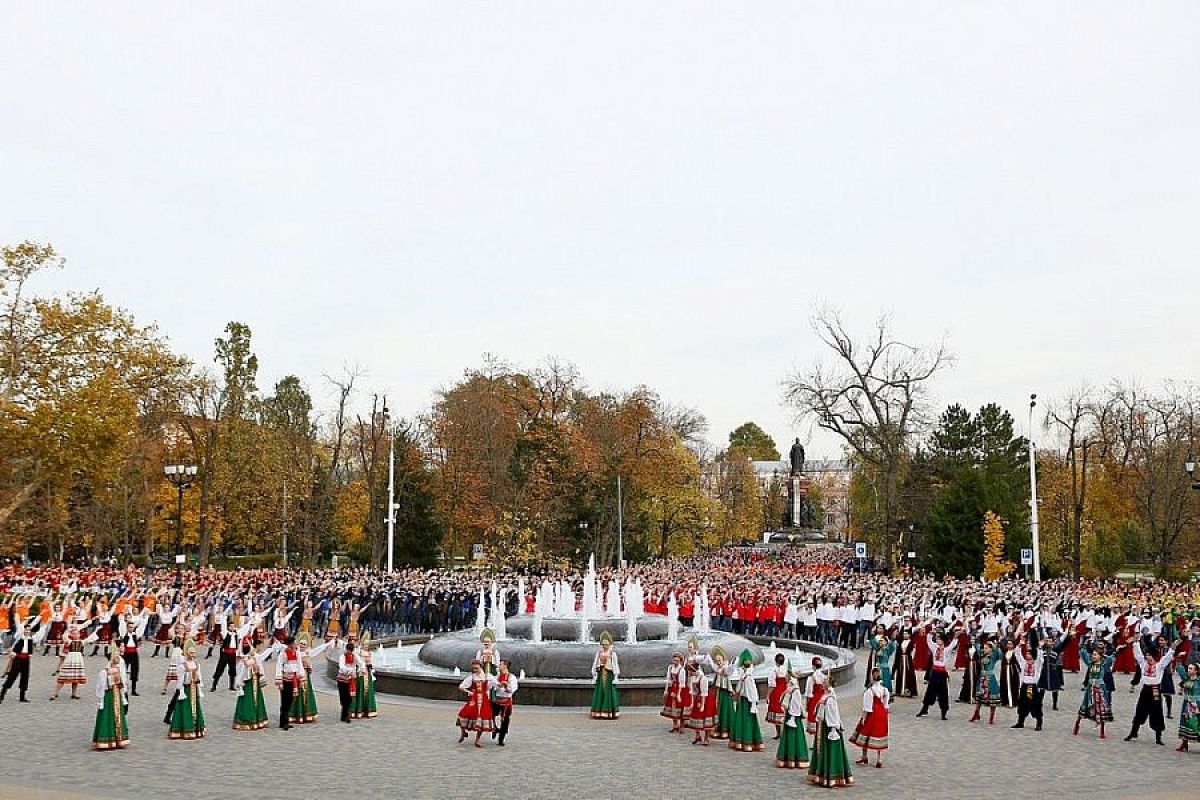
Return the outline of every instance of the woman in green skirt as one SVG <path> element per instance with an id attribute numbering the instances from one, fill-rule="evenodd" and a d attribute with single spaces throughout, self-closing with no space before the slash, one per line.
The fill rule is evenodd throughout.
<path id="1" fill-rule="evenodd" d="M 604 630 L 600 638 L 600 646 L 594 658 L 592 669 L 592 674 L 595 680 L 590 713 L 592 719 L 616 720 L 620 714 L 618 693 L 615 683 L 620 673 L 618 657 L 613 645 L 611 634 Z"/>
<path id="2" fill-rule="evenodd" d="M 129 743 L 128 725 L 125 711 L 128 703 L 121 659 L 118 649 L 114 648 L 109 665 L 100 671 L 97 677 L 97 687 L 98 709 L 94 728 L 92 747 L 96 750 L 109 750 L 125 748 Z"/>
<path id="3" fill-rule="evenodd" d="M 732 728 L 735 708 L 732 697 L 732 683 L 731 678 L 736 669 L 735 665 L 727 663 L 724 651 L 720 646 L 714 646 L 707 661 L 715 673 L 712 683 L 717 693 L 717 721 L 711 737 L 717 739 L 729 739 Z"/>
<path id="4" fill-rule="evenodd" d="M 805 768 L 809 766 L 809 757 L 803 717 L 806 704 L 805 698 L 800 688 L 798 674 L 793 670 L 789 675 L 787 687 L 782 700 L 785 717 L 776 755 L 775 766 L 782 768 Z"/>
<path id="5" fill-rule="evenodd" d="M 842 723 L 835 690 L 830 684 L 815 707 L 814 716 L 817 723 L 817 729 L 813 744 L 807 779 L 808 783 L 827 788 L 840 788 L 853 785 L 853 778 L 843 736 Z"/>
<path id="6" fill-rule="evenodd" d="M 1181 679 L 1179 687 L 1181 698 L 1178 732 L 1180 740 L 1178 751 L 1187 753 L 1190 741 L 1200 743 L 1200 664 L 1193 663 L 1186 666 L 1179 665 L 1178 670 Z"/>
<path id="7" fill-rule="evenodd" d="M 740 669 L 734 681 L 734 698 L 735 707 L 730 735 L 730 748 L 745 752 L 763 751 L 764 747 L 757 713 L 758 691 L 753 675 L 753 656 L 747 648 L 739 657 Z"/>
<path id="8" fill-rule="evenodd" d="M 364 636 L 363 646 L 361 656 L 366 668 L 356 678 L 356 689 L 351 706 L 351 716 L 357 719 L 377 717 L 377 706 L 371 654 L 367 644 L 367 640 Z"/>
<path id="9" fill-rule="evenodd" d="M 178 691 L 172 712 L 168 738 L 173 739 L 197 739 L 205 736 L 205 722 L 200 701 L 203 697 L 202 687 L 203 683 L 199 665 L 195 658 L 196 647 L 194 643 L 189 643 L 186 648 L 183 662 L 179 666 Z"/>
<path id="10" fill-rule="evenodd" d="M 261 654 L 255 653 L 248 638 L 242 642 L 242 653 L 237 666 L 238 698 L 234 709 L 233 729 L 240 731 L 252 731 L 261 730 L 267 727 L 268 716 L 262 690 L 263 676 L 262 662 L 271 651 L 265 651 Z"/>
<path id="11" fill-rule="evenodd" d="M 305 669 L 305 677 L 301 682 L 293 700 L 289 714 L 290 724 L 315 723 L 319 717 L 319 711 L 315 694 L 313 690 L 311 677 L 312 673 L 312 661 L 338 640 L 331 639 L 315 647 L 309 647 L 310 639 L 302 634 L 297 640 L 302 663 Z"/>

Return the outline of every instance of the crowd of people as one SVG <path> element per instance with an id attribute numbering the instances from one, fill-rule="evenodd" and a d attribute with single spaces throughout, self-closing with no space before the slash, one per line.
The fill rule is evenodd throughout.
<path id="1" fill-rule="evenodd" d="M 1041 730 L 1044 695 L 1057 707 L 1066 672 L 1080 672 L 1085 688 L 1073 731 L 1086 719 L 1106 737 L 1117 675 L 1128 674 L 1141 693 L 1128 738 L 1133 739 L 1147 722 L 1160 743 L 1178 696 L 1180 750 L 1200 739 L 1197 672 L 1200 668 L 1200 589 L 1197 584 L 953 579 L 858 572 L 849 550 L 814 547 L 776 550 L 741 548 L 598 571 L 600 583 L 636 581 L 649 613 L 665 613 L 674 596 L 683 625 L 692 624 L 704 592 L 713 629 L 862 649 L 867 659 L 862 722 L 844 738 L 836 695 L 819 665 L 801 687 L 793 665 L 777 664 L 768 681 L 765 720 L 776 728 L 780 766 L 821 763 L 813 782 L 847 786 L 850 765 L 841 770 L 846 742 L 878 755 L 887 747 L 886 718 L 895 700 L 921 696 L 921 717 L 936 707 L 945 720 L 952 695 L 975 710 L 971 721 L 994 723 L 997 708 L 1016 708 L 1018 729 L 1029 719 Z M 375 711 L 369 640 L 413 633 L 436 633 L 475 626 L 481 587 L 495 582 L 504 591 L 506 614 L 533 611 L 534 589 L 544 581 L 581 583 L 578 574 L 405 569 L 391 573 L 366 568 L 146 571 L 135 568 L 10 565 L 0 570 L 0 644 L 9 654 L 0 700 L 15 686 L 26 701 L 30 658 L 57 657 L 53 701 L 67 688 L 73 698 L 88 680 L 85 657 L 105 657 L 95 678 L 98 708 L 94 744 L 99 749 L 122 747 L 129 697 L 137 697 L 141 656 L 168 658 L 166 724 L 173 738 L 198 738 L 204 734 L 202 665 L 215 656 L 211 687 L 225 677 L 239 697 L 231 728 L 256 731 L 268 726 L 263 694 L 271 661 L 280 697 L 280 729 L 317 719 L 310 676 L 313 659 L 330 649 L 336 656 L 342 719 L 369 718 Z M 692 731 L 697 745 L 727 738 L 737 750 L 759 750 L 758 691 L 741 654 L 701 653 L 694 646 L 667 669 L 664 711 L 676 732 Z M 457 718 L 462 735 L 492 733 L 503 743 L 517 682 L 493 650 L 481 645 L 480 659 L 460 685 L 468 699 Z M 609 641 L 596 653 L 593 718 L 618 718 L 618 653 Z M 819 738 L 810 744 L 798 732 L 800 727 Z"/>

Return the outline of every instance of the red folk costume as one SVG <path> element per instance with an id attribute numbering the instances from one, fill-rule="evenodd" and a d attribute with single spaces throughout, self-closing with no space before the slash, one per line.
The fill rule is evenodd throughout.
<path id="1" fill-rule="evenodd" d="M 817 734 L 818 726 L 816 710 L 826 690 L 826 678 L 822 670 L 818 666 L 810 676 L 808 680 L 806 696 L 807 700 L 806 709 L 807 729 L 809 734 Z"/>
<path id="2" fill-rule="evenodd" d="M 717 720 L 717 692 L 710 684 L 709 680 L 700 669 L 696 669 L 689 681 L 691 704 L 686 725 L 690 729 L 700 732 L 710 732 L 715 728 Z"/>
<path id="3" fill-rule="evenodd" d="M 785 721 L 785 710 L 783 704 L 783 698 L 787 689 L 788 677 L 788 669 L 786 665 L 776 665 L 768 676 L 767 681 L 769 688 L 767 712 L 765 718 L 768 723 L 782 725 Z"/>
<path id="4" fill-rule="evenodd" d="M 851 744 L 867 750 L 882 751 L 888 749 L 889 711 L 890 692 L 880 682 L 876 682 L 863 694 L 863 714 L 849 740 Z"/>
<path id="5" fill-rule="evenodd" d="M 468 731 L 489 732 L 494 728 L 494 714 L 489 696 L 491 686 L 495 679 L 481 671 L 470 674 L 460 684 L 460 688 L 469 692 L 468 699 L 458 712 L 456 724 L 464 733 Z"/>
<path id="6" fill-rule="evenodd" d="M 1135 625 L 1123 626 L 1124 616 L 1118 622 L 1118 630 L 1115 640 L 1116 653 L 1113 671 L 1125 674 L 1132 674 L 1136 668 L 1136 663 L 1133 651 L 1130 643 L 1137 638 L 1134 629 Z"/>
<path id="7" fill-rule="evenodd" d="M 685 668 L 682 663 L 682 654 L 676 653 L 677 660 L 668 667 L 666 675 L 666 687 L 664 693 L 664 703 L 660 715 L 677 722 L 682 721 L 687 715 L 692 706 L 692 699 Z"/>
<path id="8" fill-rule="evenodd" d="M 914 648 L 912 659 L 913 668 L 915 672 L 921 672 L 925 671 L 930 667 L 931 661 L 931 652 L 929 648 L 927 639 L 928 625 L 918 629 L 917 633 L 913 636 Z"/>

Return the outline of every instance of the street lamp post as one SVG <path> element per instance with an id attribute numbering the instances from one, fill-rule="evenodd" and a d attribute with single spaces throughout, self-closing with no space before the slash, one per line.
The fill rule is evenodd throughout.
<path id="1" fill-rule="evenodd" d="M 1200 479 L 1197 479 L 1195 475 L 1196 467 L 1197 466 L 1194 457 L 1189 455 L 1184 466 L 1186 472 L 1193 482 L 1192 485 L 1192 489 L 1196 490 L 1200 490 Z"/>
<path id="2" fill-rule="evenodd" d="M 1041 578 L 1038 509 L 1036 482 L 1035 453 L 1035 446 L 1033 438 L 1033 412 L 1036 405 L 1036 394 L 1031 394 L 1029 410 L 1029 468 L 1031 488 L 1030 493 L 1031 529 L 1033 556 L 1033 568 L 1034 580 L 1040 582 Z"/>
<path id="3" fill-rule="evenodd" d="M 177 589 L 181 587 L 182 583 L 181 571 L 182 517 L 184 490 L 190 487 L 198 471 L 198 466 L 176 464 L 164 466 L 164 473 L 169 481 L 177 488 L 178 496 L 174 551 L 176 566 L 176 574 L 175 585 Z"/>

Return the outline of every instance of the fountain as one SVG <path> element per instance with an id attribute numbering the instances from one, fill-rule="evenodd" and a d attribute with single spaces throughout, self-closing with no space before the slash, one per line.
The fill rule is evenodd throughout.
<path id="1" fill-rule="evenodd" d="M 608 586 L 606 605 L 606 612 L 608 616 L 619 616 L 621 612 L 621 598 L 620 589 L 618 583 L 615 579 L 610 579 Z"/>
<path id="2" fill-rule="evenodd" d="M 702 586 L 692 600 L 696 611 L 693 628 L 685 629 L 679 618 L 679 599 L 673 592 L 668 600 L 666 615 L 645 613 L 645 591 L 637 579 L 609 580 L 606 593 L 596 578 L 594 559 L 590 559 L 586 573 L 571 581 L 543 581 L 533 592 L 532 613 L 525 613 L 524 581 L 506 587 L 492 581 L 489 592 L 482 587 L 474 628 L 435 636 L 375 652 L 376 678 L 381 691 L 460 701 L 457 677 L 467 670 L 479 647 L 480 635 L 486 626 L 504 643 L 504 656 L 521 679 L 523 703 L 553 705 L 588 705 L 592 690 L 591 668 L 599 637 L 606 632 L 613 638 L 622 666 L 619 684 L 623 705 L 653 705 L 661 702 L 664 671 L 680 640 L 694 634 L 703 653 L 719 645 L 730 657 L 749 649 L 758 668 L 757 679 L 764 680 L 770 668 L 762 648 L 743 637 L 711 630 L 707 587 Z M 853 669 L 853 655 L 807 645 L 805 655 L 819 652 L 833 669 Z M 505 618 L 505 596 L 514 589 L 522 596 L 516 616 Z M 582 602 L 576 609 L 576 588 L 580 585 Z"/>

